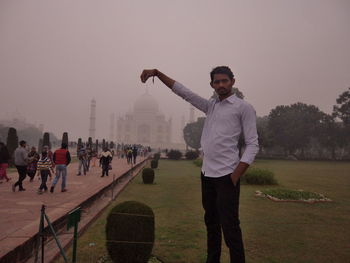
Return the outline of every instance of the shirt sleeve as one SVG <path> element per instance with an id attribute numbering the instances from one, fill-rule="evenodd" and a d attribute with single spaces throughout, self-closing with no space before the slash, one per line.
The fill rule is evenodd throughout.
<path id="1" fill-rule="evenodd" d="M 245 148 L 244 152 L 240 161 L 249 164 L 249 165 L 254 161 L 255 157 L 259 150 L 258 137 L 256 125 L 256 113 L 254 109 L 250 104 L 246 104 L 246 105 L 243 109 L 241 119 L 243 132 L 245 143 Z"/>
<path id="2" fill-rule="evenodd" d="M 190 90 L 184 86 L 180 83 L 179 82 L 175 82 L 172 88 L 172 91 L 176 94 L 181 97 L 188 102 L 201 111 L 205 113 L 207 113 L 209 106 L 209 100 L 203 98 Z"/>

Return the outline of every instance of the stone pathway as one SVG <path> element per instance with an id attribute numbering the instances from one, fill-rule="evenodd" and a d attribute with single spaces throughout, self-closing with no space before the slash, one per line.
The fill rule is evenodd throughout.
<path id="1" fill-rule="evenodd" d="M 0 196 L 1 200 L 0 207 L 0 263 L 2 257 L 35 235 L 38 231 L 40 212 L 43 203 L 46 207 L 46 212 L 52 222 L 63 216 L 93 195 L 97 193 L 102 189 L 112 183 L 114 173 L 116 179 L 129 170 L 132 166 L 126 163 L 126 159 L 120 159 L 114 158 L 112 164 L 113 170 L 110 171 L 110 176 L 101 178 L 101 168 L 97 166 L 90 169 L 86 176 L 76 176 L 78 163 L 73 163 L 68 166 L 67 187 L 68 191 L 63 193 L 60 190 L 60 180 L 56 186 L 54 193 L 45 193 L 41 195 L 36 194 L 40 183 L 37 176 L 32 183 L 27 177 L 23 184 L 26 191 L 22 192 L 12 192 L 11 185 L 17 180 L 18 176 L 16 173 L 8 174 L 13 180 L 0 184 Z M 145 159 L 138 157 L 138 163 Z M 48 181 L 49 188 L 52 181 Z"/>

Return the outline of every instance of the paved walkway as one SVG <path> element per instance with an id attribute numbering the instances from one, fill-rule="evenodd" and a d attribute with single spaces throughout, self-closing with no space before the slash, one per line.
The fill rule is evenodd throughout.
<path id="1" fill-rule="evenodd" d="M 63 193 L 60 190 L 61 186 L 59 181 L 55 188 L 55 192 L 52 194 L 48 192 L 41 195 L 37 195 L 37 190 L 40 184 L 38 177 L 31 183 L 27 177 L 23 184 L 26 191 L 22 192 L 12 192 L 11 185 L 17 180 L 18 176 L 16 173 L 8 174 L 13 180 L 0 184 L 0 258 L 38 232 L 40 212 L 42 204 L 47 205 L 46 212 L 52 222 L 66 214 L 85 200 L 109 184 L 113 181 L 113 173 L 117 178 L 129 170 L 132 166 L 126 163 L 126 159 L 120 159 L 114 158 L 112 164 L 113 170 L 110 171 L 110 176 L 101 178 L 101 168 L 97 166 L 90 169 L 86 176 L 76 176 L 78 163 L 69 164 L 67 180 L 67 187 L 68 191 Z M 145 159 L 138 157 L 138 163 Z M 49 188 L 52 181 L 48 181 Z"/>

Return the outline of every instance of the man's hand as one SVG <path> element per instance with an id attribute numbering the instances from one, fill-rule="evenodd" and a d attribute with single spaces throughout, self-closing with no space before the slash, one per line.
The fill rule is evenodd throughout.
<path id="1" fill-rule="evenodd" d="M 240 177 L 241 176 L 236 173 L 234 171 L 231 175 L 231 180 L 234 185 L 235 186 L 236 186 L 238 181 Z"/>
<path id="2" fill-rule="evenodd" d="M 145 83 L 148 79 L 148 78 L 152 77 L 157 76 L 157 70 L 155 69 L 147 69 L 143 70 L 143 71 L 140 77 L 142 82 Z"/>
<path id="3" fill-rule="evenodd" d="M 246 170 L 249 166 L 249 164 L 242 162 L 240 162 L 234 171 L 231 175 L 231 179 L 233 184 L 234 184 L 235 187 L 241 175 L 243 175 Z"/>
<path id="4" fill-rule="evenodd" d="M 155 76 L 161 81 L 168 87 L 169 87 L 171 90 L 175 82 L 176 81 L 167 76 L 163 73 L 156 69 L 144 69 L 140 77 L 142 82 L 144 83 L 151 77 L 155 77 Z"/>

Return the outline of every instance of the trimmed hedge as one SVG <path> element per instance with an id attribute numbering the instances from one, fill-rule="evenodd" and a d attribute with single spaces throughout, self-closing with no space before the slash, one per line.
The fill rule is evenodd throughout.
<path id="1" fill-rule="evenodd" d="M 186 152 L 185 156 L 187 160 L 194 160 L 198 158 L 199 156 L 198 152 L 194 151 L 189 151 L 187 152 Z"/>
<path id="2" fill-rule="evenodd" d="M 153 159 L 152 161 L 151 159 L 151 168 L 154 169 L 158 168 L 158 160 L 157 159 Z"/>
<path id="3" fill-rule="evenodd" d="M 151 168 L 144 168 L 142 172 L 142 177 L 144 185 L 145 184 L 153 184 L 155 175 L 154 170 Z"/>
<path id="4" fill-rule="evenodd" d="M 182 155 L 182 152 L 178 150 L 170 150 L 167 154 L 168 158 L 172 160 L 177 160 L 181 159 Z"/>
<path id="5" fill-rule="evenodd" d="M 106 229 L 106 244 L 107 250 L 111 258 L 114 263 L 147 263 L 151 255 L 155 238 L 155 227 L 154 214 L 151 208 L 142 203 L 134 201 L 127 201 L 117 205 L 112 209 L 107 218 Z"/>
<path id="6" fill-rule="evenodd" d="M 156 153 L 153 155 L 153 159 L 158 160 L 160 159 L 160 153 Z"/>
<path id="7" fill-rule="evenodd" d="M 248 169 L 246 173 L 242 176 L 241 181 L 248 184 L 259 185 L 278 185 L 277 181 L 274 177 L 274 173 L 271 171 L 267 169 L 262 169 L 252 167 Z"/>
<path id="8" fill-rule="evenodd" d="M 202 159 L 197 159 L 193 161 L 194 164 L 199 167 L 202 167 L 203 161 Z"/>

